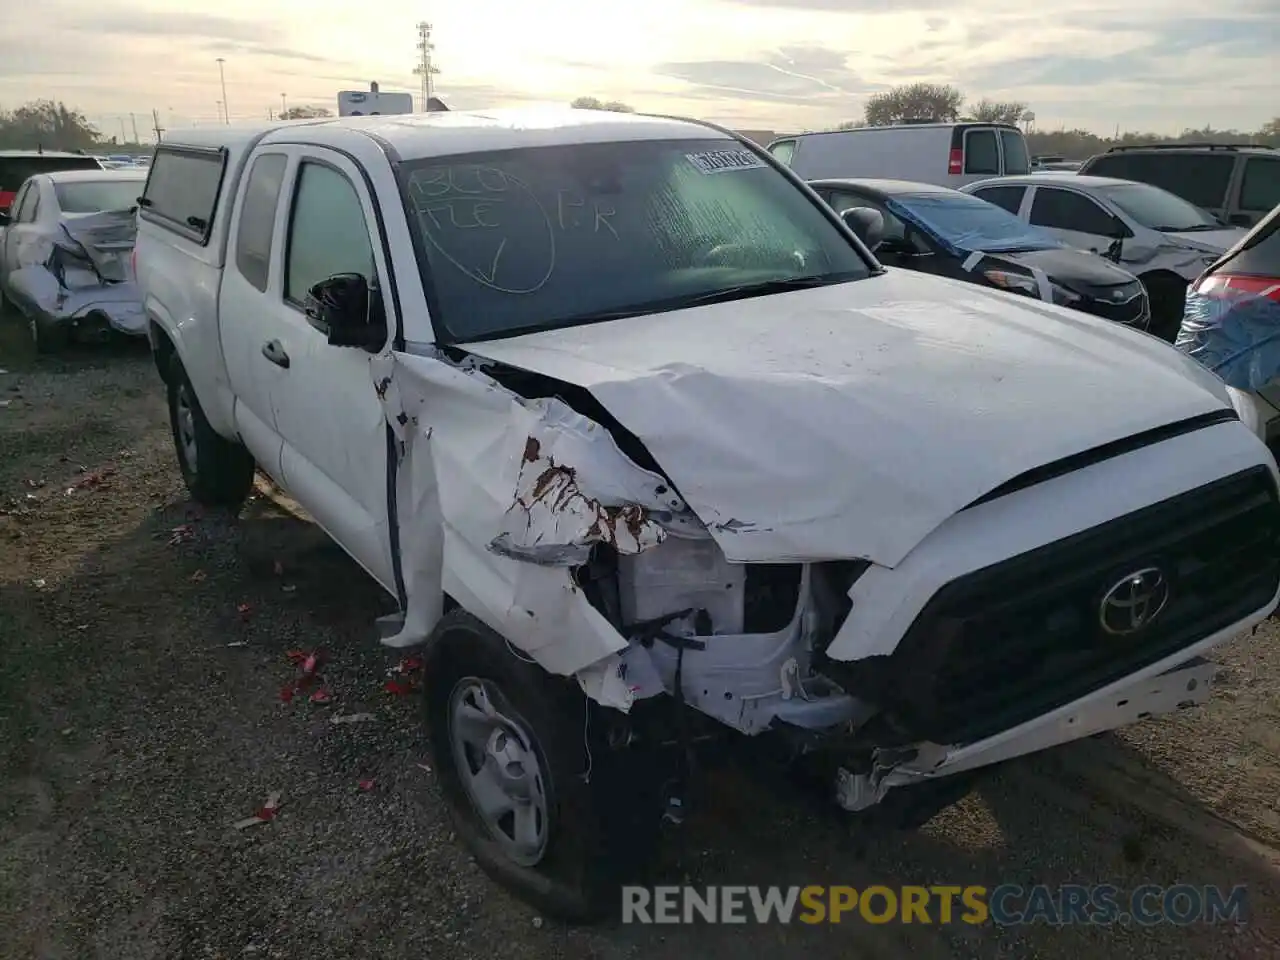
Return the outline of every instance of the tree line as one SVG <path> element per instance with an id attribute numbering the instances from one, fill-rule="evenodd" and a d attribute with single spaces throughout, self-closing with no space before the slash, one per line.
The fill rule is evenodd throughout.
<path id="1" fill-rule="evenodd" d="M 8 111 L 0 110 L 0 149 L 76 151 L 89 151 L 113 147 L 128 153 L 150 148 L 151 144 L 121 142 L 118 137 L 106 135 L 92 124 L 81 111 L 70 108 L 62 101 L 36 100 Z M 300 105 L 288 109 L 279 114 L 279 119 L 306 119 L 332 116 L 331 110 L 323 107 Z"/>

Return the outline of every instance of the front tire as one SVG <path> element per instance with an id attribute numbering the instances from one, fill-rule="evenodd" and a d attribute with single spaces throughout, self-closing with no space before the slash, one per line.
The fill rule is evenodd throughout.
<path id="1" fill-rule="evenodd" d="M 514 656 L 504 639 L 464 611 L 455 610 L 442 618 L 428 644 L 426 704 L 429 736 L 439 780 L 456 831 L 488 876 L 548 916 L 576 924 L 600 919 L 615 906 L 620 870 L 636 866 L 631 858 L 612 850 L 606 823 L 618 807 L 605 768 L 607 751 L 591 730 L 584 711 L 596 709 L 571 682 L 545 673 L 540 666 Z"/>
<path id="2" fill-rule="evenodd" d="M 167 379 L 168 403 L 171 427 L 180 468 L 186 485 L 193 499 L 202 505 L 237 508 L 244 502 L 252 486 L 255 466 L 251 455 L 241 444 L 226 440 L 209 425 L 183 366 L 175 354 L 170 361 L 170 375 Z"/>

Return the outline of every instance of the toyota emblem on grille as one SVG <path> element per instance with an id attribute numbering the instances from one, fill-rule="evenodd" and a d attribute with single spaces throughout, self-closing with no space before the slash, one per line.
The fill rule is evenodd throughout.
<path id="1" fill-rule="evenodd" d="M 1159 568 L 1149 567 L 1128 574 L 1109 588 L 1102 597 L 1099 609 L 1099 622 L 1104 631 L 1113 635 L 1129 635 L 1144 629 L 1163 611 L 1170 598 L 1170 587 L 1167 579 Z"/>

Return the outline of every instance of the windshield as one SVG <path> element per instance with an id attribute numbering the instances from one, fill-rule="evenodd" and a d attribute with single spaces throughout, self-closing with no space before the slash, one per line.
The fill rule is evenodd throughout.
<path id="1" fill-rule="evenodd" d="M 755 154 L 734 141 L 712 139 L 614 142 L 531 148 L 407 163 L 406 200 L 440 332 L 455 340 L 487 338 L 767 293 L 788 287 L 854 280 L 869 276 L 870 266 L 816 202 Z"/>
<path id="2" fill-rule="evenodd" d="M 137 205 L 137 198 L 141 194 L 145 180 L 140 179 L 118 180 L 55 182 L 54 189 L 60 210 L 65 214 L 89 214 L 109 210 L 126 209 Z"/>
<path id="3" fill-rule="evenodd" d="M 1050 249 L 1065 246 L 1062 242 L 1039 228 L 1028 224 L 1001 207 L 976 197 L 956 192 L 937 193 L 902 194 L 890 199 L 888 205 L 892 211 L 952 250 L 970 252 L 1006 252 Z"/>
<path id="4" fill-rule="evenodd" d="M 1100 188 L 1100 192 L 1140 225 L 1162 232 L 1200 231 L 1222 229 L 1222 225 L 1208 212 L 1165 190 L 1147 184 L 1130 183 Z"/>

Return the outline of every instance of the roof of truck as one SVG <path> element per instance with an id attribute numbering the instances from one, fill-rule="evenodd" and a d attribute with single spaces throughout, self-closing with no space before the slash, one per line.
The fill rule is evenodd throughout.
<path id="1" fill-rule="evenodd" d="M 630 114 L 563 107 L 491 110 L 471 112 L 453 111 L 412 114 L 314 119 L 239 126 L 209 126 L 167 134 L 163 146 L 228 147 L 234 151 L 256 141 L 275 142 L 296 140 L 296 134 L 309 128 L 323 128 L 323 141 L 345 131 L 375 137 L 390 146 L 403 160 L 520 147 L 567 145 L 579 143 L 677 138 L 729 139 L 732 135 L 698 121 L 640 114 Z"/>

